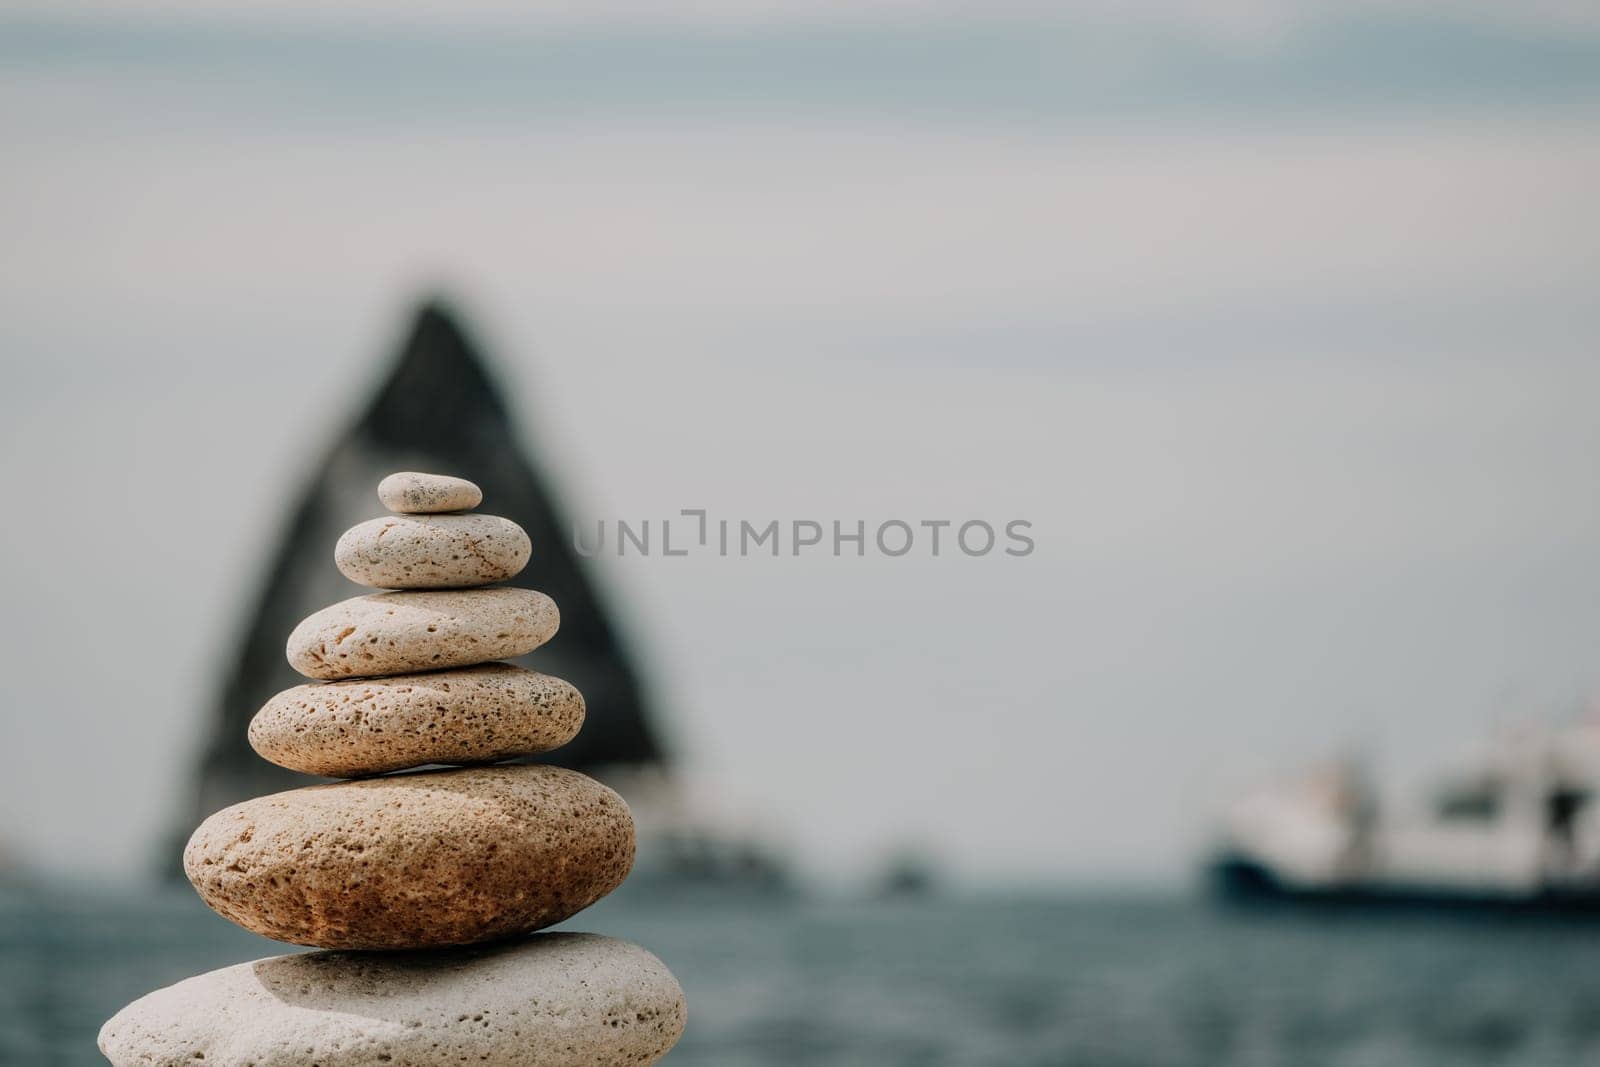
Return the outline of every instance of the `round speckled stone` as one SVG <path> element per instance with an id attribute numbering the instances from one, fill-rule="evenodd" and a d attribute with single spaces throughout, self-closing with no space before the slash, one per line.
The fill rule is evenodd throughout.
<path id="1" fill-rule="evenodd" d="M 387 516 L 360 523 L 342 534 L 335 547 L 335 565 L 350 580 L 367 586 L 396 589 L 456 588 L 478 586 L 515 577 L 528 562 L 532 544 L 521 526 L 503 517 L 478 514 L 447 515 Z"/>
<path id="2" fill-rule="evenodd" d="M 559 627 L 559 613 L 553 601 L 542 593 L 524 589 L 499 587 L 467 590 L 403 591 L 359 596 L 325 608 L 302 621 L 289 636 L 286 651 L 291 666 L 307 677 L 326 680 L 390 675 L 466 666 L 523 655 L 547 641 Z"/>
<path id="3" fill-rule="evenodd" d="M 296 686 L 272 697 L 253 718 L 247 731 L 251 746 L 267 761 L 307 774 L 342 777 L 376 774 L 434 763 L 451 764 L 488 763 L 552 750 L 570 741 L 582 726 L 585 710 L 582 696 L 567 681 L 500 662 L 464 669 Z"/>
<path id="4" fill-rule="evenodd" d="M 457 477 L 411 472 L 397 472 L 386 477 L 379 484 L 377 492 L 383 506 L 393 512 L 407 514 L 434 514 L 471 510 L 482 502 L 482 491 L 472 482 Z"/>
<path id="5" fill-rule="evenodd" d="M 117 1013 L 100 1031 L 98 1046 L 115 1067 L 191 1064 L 267 1067 L 303 1067 L 308 1064 L 407 1067 L 457 1062 L 499 1067 L 653 1063 L 675 1045 L 687 1017 L 682 988 L 653 954 L 620 940 L 588 933 L 549 933 L 495 945 L 417 953 L 310 952 L 263 959 L 202 974 L 144 996 Z"/>
<path id="6" fill-rule="evenodd" d="M 248 800 L 211 815 L 195 832 L 184 851 L 184 871 L 206 903 L 229 920 L 268 938 L 321 948 L 396 949 L 466 944 L 526 933 L 566 919 L 612 891 L 628 875 L 635 854 L 634 824 L 627 806 L 615 792 L 582 774 L 553 766 L 514 765 L 407 773 L 303 788 Z"/>

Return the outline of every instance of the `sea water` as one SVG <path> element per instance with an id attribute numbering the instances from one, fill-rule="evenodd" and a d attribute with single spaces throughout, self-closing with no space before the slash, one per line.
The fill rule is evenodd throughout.
<path id="1" fill-rule="evenodd" d="M 1551 1065 L 1600 1064 L 1600 925 L 1467 921 L 1459 918 L 1260 915 L 1225 913 L 1202 899 L 1183 895 L 941 896 L 873 901 L 751 896 L 711 892 L 631 893 L 626 889 L 565 925 L 621 936 L 656 951 L 680 978 L 689 996 L 689 1028 L 668 1062 L 683 1065 L 1139 1065 L 1363 1065 Z M 0 892 L 0 1064 L 67 1065 L 100 1063 L 93 1039 L 102 1020 L 142 993 L 201 971 L 286 950 L 238 929 L 206 910 L 184 886 L 159 891 Z"/>

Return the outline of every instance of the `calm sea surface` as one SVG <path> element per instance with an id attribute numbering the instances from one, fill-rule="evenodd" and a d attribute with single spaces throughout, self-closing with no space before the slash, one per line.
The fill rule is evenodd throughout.
<path id="1" fill-rule="evenodd" d="M 1430 919 L 1230 915 L 1183 897 L 1019 899 L 938 898 L 882 902 L 802 902 L 700 895 L 633 894 L 626 889 L 567 925 L 636 940 L 665 959 L 689 991 L 690 1028 L 669 1061 L 676 1064 L 1083 1065 L 1550 1065 L 1600 1064 L 1600 927 Z M 283 951 L 211 915 L 186 888 L 140 894 L 0 893 L 0 1063 L 36 1065 L 99 1064 L 93 1040 L 102 1020 L 142 993 L 203 970 Z"/>

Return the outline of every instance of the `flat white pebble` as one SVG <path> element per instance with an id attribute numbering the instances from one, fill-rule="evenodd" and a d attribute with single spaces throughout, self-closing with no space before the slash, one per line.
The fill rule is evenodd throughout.
<path id="1" fill-rule="evenodd" d="M 484 514 L 445 514 L 437 515 L 393 515 L 369 520 L 346 530 L 335 546 L 335 565 L 350 580 L 370 587 L 396 589 L 460 588 L 483 585 L 512 578 L 526 566 L 531 553 L 531 542 L 522 527 L 507 518 Z"/>
<path id="2" fill-rule="evenodd" d="M 537 1063 L 546 1067 L 654 1063 L 674 1045 L 684 1027 L 686 1012 L 682 988 L 661 961 L 644 949 L 610 937 L 584 933 L 552 933 L 476 948 L 413 953 L 316 952 L 273 957 L 212 971 L 150 993 L 122 1009 L 100 1030 L 98 1046 L 115 1067 L 288 1067 L 294 1065 L 418 1067 L 461 1062 L 499 1067 Z"/>
<path id="3" fill-rule="evenodd" d="M 357 596 L 325 608 L 304 619 L 291 633 L 286 646 L 287 658 L 296 671 L 310 678 L 328 680 L 355 677 L 373 677 L 466 666 L 523 655 L 547 641 L 559 628 L 559 612 L 552 599 L 539 592 L 519 588 L 496 587 L 464 590 L 402 591 Z"/>
<path id="4" fill-rule="evenodd" d="M 250 723 L 247 736 L 256 753 L 275 764 L 308 774 L 347 777 L 375 774 L 433 763 L 460 764 L 491 762 L 555 749 L 576 735 L 586 714 L 583 698 L 573 686 L 560 679 L 499 662 L 476 667 L 369 679 L 353 679 L 296 686 L 271 697 Z"/>

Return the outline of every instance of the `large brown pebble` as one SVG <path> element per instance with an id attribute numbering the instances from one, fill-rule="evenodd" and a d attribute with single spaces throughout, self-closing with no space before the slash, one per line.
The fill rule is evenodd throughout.
<path id="1" fill-rule="evenodd" d="M 685 1027 L 683 989 L 659 959 L 640 947 L 596 934 L 548 933 L 493 945 L 415 953 L 312 952 L 267 958 L 202 974 L 148 994 L 119 1011 L 100 1031 L 99 1047 L 115 1067 L 419 1067 L 459 1062 L 490 1067 L 565 1067 L 653 1063 L 673 1045 Z"/>
<path id="2" fill-rule="evenodd" d="M 526 765 L 419 772 L 308 787 L 248 800 L 212 815 L 195 831 L 184 852 L 184 870 L 208 906 L 244 928 L 276 940 L 323 948 L 392 949 L 466 944 L 530 932 L 571 917 L 617 887 L 630 871 L 635 851 L 634 823 L 625 802 L 612 790 L 577 772 L 549 766 Z"/>
<path id="3" fill-rule="evenodd" d="M 290 663 L 301 675 L 324 680 L 391 675 L 472 665 L 523 655 L 547 641 L 559 627 L 559 613 L 553 601 L 540 592 L 504 587 L 467 590 L 393 592 L 355 597 L 325 608 L 302 621 L 289 636 L 286 652 Z"/>
<path id="4" fill-rule="evenodd" d="M 253 718 L 247 731 L 251 746 L 267 761 L 307 774 L 348 777 L 381 773 L 433 763 L 459 764 L 486 763 L 552 750 L 571 740 L 581 728 L 585 711 L 582 695 L 567 681 L 500 662 L 465 669 L 295 686 L 272 697 Z"/>
<path id="5" fill-rule="evenodd" d="M 498 516 L 478 514 L 453 515 L 394 515 L 365 521 L 346 531 L 337 542 L 334 555 L 336 567 L 350 580 L 371 587 L 397 589 L 425 589 L 474 587 L 508 579 L 521 572 L 531 555 L 531 544 L 527 534 L 516 522 Z"/>

